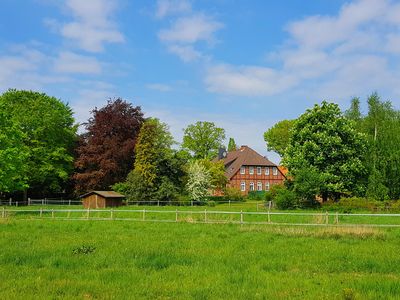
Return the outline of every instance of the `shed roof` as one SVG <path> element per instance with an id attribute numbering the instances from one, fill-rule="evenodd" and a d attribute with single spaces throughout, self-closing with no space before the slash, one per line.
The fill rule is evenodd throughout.
<path id="1" fill-rule="evenodd" d="M 237 150 L 228 152 L 226 157 L 222 159 L 224 163 L 226 170 L 226 175 L 229 179 L 233 177 L 240 168 L 242 166 L 272 166 L 276 167 L 277 165 L 272 162 L 255 151 L 247 146 L 242 146 Z"/>
<path id="2" fill-rule="evenodd" d="M 87 193 L 80 196 L 80 198 L 83 198 L 89 196 L 93 194 L 96 194 L 105 198 L 125 198 L 125 196 L 119 193 L 112 191 L 91 191 Z"/>

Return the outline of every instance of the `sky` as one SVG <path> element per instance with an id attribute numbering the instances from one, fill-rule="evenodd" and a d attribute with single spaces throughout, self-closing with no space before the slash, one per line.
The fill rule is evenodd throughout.
<path id="1" fill-rule="evenodd" d="M 77 122 L 86 122 L 93 107 L 103 107 L 109 99 L 120 97 L 136 106 L 140 106 L 146 117 L 156 117 L 168 124 L 177 142 L 182 142 L 183 128 L 197 121 L 210 121 L 225 129 L 227 138 L 233 137 L 238 145 L 247 145 L 274 161 L 279 162 L 278 155 L 267 151 L 263 137 L 263 132 L 282 119 L 292 119 L 323 100 L 337 102 L 343 110 L 347 108 L 352 97 L 360 97 L 366 110 L 365 102 L 368 95 L 376 91 L 385 100 L 390 100 L 397 109 L 400 105 L 400 1 L 380 0 L 317 0 L 309 1 L 287 0 L 274 1 L 264 0 L 130 0 L 2 0 L 0 15 L 0 93 L 10 88 L 37 90 L 56 97 L 69 104 L 74 111 Z"/>

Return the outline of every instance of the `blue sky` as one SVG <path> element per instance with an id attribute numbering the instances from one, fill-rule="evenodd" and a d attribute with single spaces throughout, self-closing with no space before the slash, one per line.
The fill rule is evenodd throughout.
<path id="1" fill-rule="evenodd" d="M 59 98 L 71 105 L 79 122 L 86 121 L 92 108 L 104 106 L 108 98 L 120 97 L 140 106 L 147 116 L 157 117 L 168 124 L 177 141 L 181 141 L 183 127 L 196 121 L 212 121 L 226 130 L 228 137 L 234 137 L 237 143 L 248 145 L 277 162 L 278 156 L 267 152 L 262 133 L 279 120 L 296 117 L 317 102 L 328 100 L 339 103 L 345 109 L 354 95 L 364 99 L 374 90 L 398 107 L 400 90 L 400 5 L 399 1 L 371 0 L 345 1 L 339 0 L 287 1 L 225 0 L 158 0 L 153 1 L 103 0 L 3 0 L 0 15 L 0 88 L 2 92 L 10 88 L 39 90 Z"/>

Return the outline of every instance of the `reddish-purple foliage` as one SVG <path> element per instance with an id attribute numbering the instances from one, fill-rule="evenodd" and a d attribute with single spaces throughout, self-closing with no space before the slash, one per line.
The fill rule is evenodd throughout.
<path id="1" fill-rule="evenodd" d="M 144 121 L 143 114 L 140 107 L 135 107 L 119 98 L 113 101 L 109 100 L 107 105 L 100 109 L 95 108 L 91 113 L 93 115 L 85 125 L 87 132 L 81 135 L 81 139 L 77 151 L 78 157 L 75 163 L 76 172 L 73 177 L 75 181 L 75 192 L 80 193 L 91 190 L 99 190 L 110 189 L 110 186 L 118 182 L 124 181 L 127 175 L 133 167 L 134 161 L 134 152 L 135 146 L 140 129 Z"/>

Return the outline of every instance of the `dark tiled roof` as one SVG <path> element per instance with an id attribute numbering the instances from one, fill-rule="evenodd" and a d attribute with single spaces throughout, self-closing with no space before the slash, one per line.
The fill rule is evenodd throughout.
<path id="1" fill-rule="evenodd" d="M 89 196 L 93 194 L 96 194 L 101 196 L 105 198 L 125 198 L 125 196 L 119 193 L 112 191 L 92 191 L 80 196 L 80 198 L 83 198 Z"/>
<path id="2" fill-rule="evenodd" d="M 241 148 L 237 150 L 228 152 L 226 157 L 222 159 L 224 163 L 226 170 L 226 175 L 228 179 L 232 178 L 240 168 L 242 166 L 270 166 L 277 167 L 277 165 L 273 163 L 266 158 L 259 154 L 248 146 L 241 146 Z"/>

